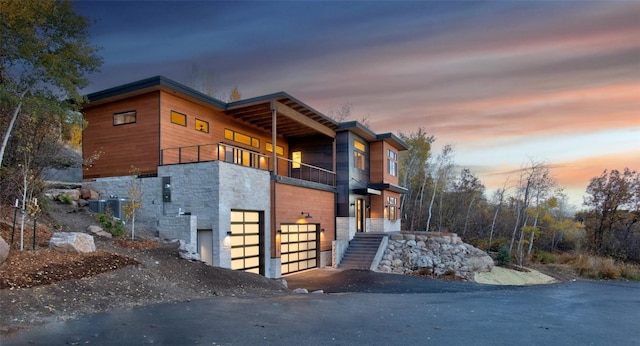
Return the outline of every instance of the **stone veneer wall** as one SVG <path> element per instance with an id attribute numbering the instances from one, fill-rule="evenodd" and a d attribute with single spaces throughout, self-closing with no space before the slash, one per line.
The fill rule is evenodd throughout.
<path id="1" fill-rule="evenodd" d="M 406 274 L 419 271 L 420 269 L 427 268 L 437 275 L 441 275 L 454 270 L 456 275 L 472 281 L 476 272 L 488 272 L 494 267 L 494 261 L 483 251 L 463 242 L 455 233 L 447 233 L 431 232 L 427 233 L 413 232 L 391 233 L 388 244 L 377 270 L 383 272 Z"/>

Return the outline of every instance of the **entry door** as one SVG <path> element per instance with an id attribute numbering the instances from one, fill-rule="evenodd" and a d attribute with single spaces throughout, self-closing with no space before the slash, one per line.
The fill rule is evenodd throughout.
<path id="1" fill-rule="evenodd" d="M 357 199 L 356 202 L 356 231 L 359 232 L 366 232 L 366 208 L 364 199 Z"/>
<path id="2" fill-rule="evenodd" d="M 281 224 L 281 274 L 291 273 L 317 267 L 317 261 L 319 245 L 318 240 L 318 224 Z"/>
<path id="3" fill-rule="evenodd" d="M 231 269 L 245 271 L 264 275 L 263 252 L 263 242 L 262 238 L 263 220 L 261 212 L 253 211 L 234 211 L 231 211 Z"/>
<path id="4" fill-rule="evenodd" d="M 202 230 L 197 230 L 197 236 L 198 252 L 202 261 L 203 261 L 209 265 L 213 265 L 213 234 L 212 230 L 208 229 Z"/>

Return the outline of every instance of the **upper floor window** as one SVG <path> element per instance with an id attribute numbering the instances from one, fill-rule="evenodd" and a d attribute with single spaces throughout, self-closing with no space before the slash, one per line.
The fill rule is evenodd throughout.
<path id="1" fill-rule="evenodd" d="M 195 126 L 196 130 L 203 132 L 209 133 L 209 122 L 195 118 Z"/>
<path id="2" fill-rule="evenodd" d="M 176 111 L 171 110 L 171 123 L 177 124 L 183 126 L 187 126 L 187 115 Z"/>
<path id="3" fill-rule="evenodd" d="M 252 137 L 235 131 L 229 129 L 225 129 L 225 139 L 231 140 L 236 142 L 257 148 L 260 148 L 260 140 L 257 138 Z"/>
<path id="4" fill-rule="evenodd" d="M 284 149 L 282 146 L 276 145 L 276 154 L 280 156 L 284 156 Z M 269 152 L 273 152 L 273 144 L 269 142 L 267 142 L 266 145 L 266 151 Z"/>
<path id="5" fill-rule="evenodd" d="M 128 124 L 132 123 L 136 123 L 137 117 L 135 109 L 134 111 L 130 111 L 118 113 L 114 113 L 113 116 L 113 126 L 120 125 Z"/>
<path id="6" fill-rule="evenodd" d="M 387 159 L 388 167 L 388 174 L 395 177 L 398 173 L 397 171 L 398 167 L 397 158 L 397 153 L 389 149 L 387 151 L 388 155 Z"/>
<path id="7" fill-rule="evenodd" d="M 361 170 L 365 170 L 365 157 L 366 149 L 365 144 L 357 140 L 354 140 L 353 145 L 354 143 L 354 167 Z"/>

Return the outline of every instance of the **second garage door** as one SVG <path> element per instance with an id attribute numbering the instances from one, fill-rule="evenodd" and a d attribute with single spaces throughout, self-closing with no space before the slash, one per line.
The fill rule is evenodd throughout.
<path id="1" fill-rule="evenodd" d="M 318 224 L 283 224 L 281 227 L 281 273 L 282 275 L 317 267 L 318 247 Z"/>

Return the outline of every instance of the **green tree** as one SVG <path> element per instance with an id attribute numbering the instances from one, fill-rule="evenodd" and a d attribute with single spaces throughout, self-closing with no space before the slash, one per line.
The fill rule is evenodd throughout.
<path id="1" fill-rule="evenodd" d="M 79 89 L 89 84 L 84 74 L 96 71 L 101 64 L 101 58 L 96 55 L 96 48 L 89 43 L 87 30 L 89 23 L 88 19 L 76 13 L 71 2 L 62 0 L 0 0 L 0 99 L 2 103 L 4 133 L 0 150 L 0 167 L 2 167 L 9 140 L 23 109 L 27 109 L 33 104 L 40 104 L 45 100 L 68 110 L 75 110 L 83 102 Z M 31 112 L 30 116 L 37 116 L 41 113 Z"/>

